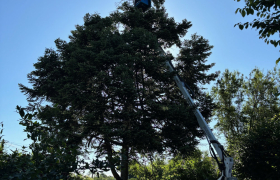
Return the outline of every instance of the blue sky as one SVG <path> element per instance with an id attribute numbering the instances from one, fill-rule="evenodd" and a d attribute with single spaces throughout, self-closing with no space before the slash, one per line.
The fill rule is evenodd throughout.
<path id="1" fill-rule="evenodd" d="M 38 1 L 34 0 L 18 0 L 6 1 L 2 0 L 0 3 L 0 101 L 0 122 L 4 121 L 4 139 L 8 140 L 11 149 L 18 148 L 23 145 L 28 146 L 29 141 L 22 141 L 26 138 L 26 134 L 23 130 L 22 126 L 18 124 L 19 116 L 15 111 L 16 105 L 27 106 L 26 96 L 19 91 L 18 82 L 28 86 L 27 74 L 34 70 L 33 64 L 36 63 L 38 58 L 44 54 L 45 48 L 55 48 L 54 40 L 60 38 L 67 41 L 71 30 L 74 30 L 76 24 L 83 25 L 83 16 L 87 13 L 99 13 L 103 17 L 107 16 L 116 9 L 116 4 L 120 0 L 104 0 L 100 1 L 94 0 L 68 1 L 70 0 L 42 0 Z M 275 61 L 279 56 L 279 46 L 277 49 L 272 45 L 268 45 L 258 38 L 258 32 L 254 29 L 240 30 L 233 24 L 240 22 L 251 21 L 253 17 L 242 18 L 240 14 L 235 14 L 235 10 L 239 7 L 244 7 L 244 3 L 231 0 L 218 0 L 214 1 L 206 0 L 166 0 L 165 6 L 170 17 L 174 17 L 177 22 L 186 19 L 192 22 L 193 26 L 189 30 L 185 39 L 189 38 L 191 34 L 196 33 L 209 40 L 210 44 L 214 46 L 213 50 L 208 62 L 216 64 L 211 71 L 219 71 L 224 72 L 225 68 L 231 71 L 237 70 L 247 76 L 253 68 L 258 67 L 266 72 L 275 66 Z M 174 56 L 179 52 L 175 47 L 171 49 Z M 202 146 L 206 143 L 204 141 L 200 147 L 205 150 L 208 146 Z M 279 39 L 278 35 L 274 37 Z"/>

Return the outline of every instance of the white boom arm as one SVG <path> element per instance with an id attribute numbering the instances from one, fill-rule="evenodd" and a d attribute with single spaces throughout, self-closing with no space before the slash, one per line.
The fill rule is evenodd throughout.
<path id="1" fill-rule="evenodd" d="M 236 180 L 238 179 L 234 177 L 233 178 L 231 173 L 232 171 L 233 164 L 234 162 L 232 157 L 227 157 L 224 152 L 223 146 L 218 142 L 205 120 L 198 109 L 195 109 L 194 113 L 196 117 L 201 129 L 203 130 L 214 147 L 222 163 L 219 167 L 222 173 L 222 176 L 217 180 Z M 190 106 L 194 106 L 194 103 L 184 83 L 177 74 L 176 76 L 175 74 L 174 79 L 177 85 Z M 169 69 L 169 71 L 173 72 L 174 68 L 170 61 L 166 61 L 166 65 Z M 160 46 L 160 55 L 162 56 L 166 56 L 166 55 L 164 51 Z"/>

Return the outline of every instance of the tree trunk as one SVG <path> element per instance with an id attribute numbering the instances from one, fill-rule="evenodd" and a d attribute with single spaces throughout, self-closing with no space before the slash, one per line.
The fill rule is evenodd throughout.
<path id="1" fill-rule="evenodd" d="M 124 141 L 124 144 L 122 148 L 121 168 L 121 176 L 122 180 L 128 180 L 128 155 L 129 157 L 128 152 L 129 148 L 125 143 Z"/>
<path id="2" fill-rule="evenodd" d="M 114 177 L 115 178 L 117 179 L 115 180 L 122 180 L 122 179 L 116 171 L 116 170 L 112 162 L 112 148 L 109 142 L 105 139 L 105 146 L 108 153 L 108 159 L 111 171 Z"/>

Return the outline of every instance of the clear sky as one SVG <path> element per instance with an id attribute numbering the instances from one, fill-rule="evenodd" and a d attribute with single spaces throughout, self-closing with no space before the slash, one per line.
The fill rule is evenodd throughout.
<path id="1" fill-rule="evenodd" d="M 15 111 L 15 107 L 18 105 L 23 107 L 27 105 L 26 96 L 18 89 L 18 82 L 28 86 L 27 74 L 34 70 L 33 64 L 36 63 L 38 58 L 44 54 L 45 48 L 55 48 L 54 40 L 58 38 L 68 41 L 68 37 L 77 24 L 83 25 L 83 16 L 87 13 L 99 13 L 103 17 L 107 16 L 116 9 L 116 3 L 121 0 L 83 0 L 79 1 L 59 0 L 0 0 L 0 109 L 0 122 L 4 121 L 4 138 L 10 142 L 9 146 L 13 149 L 24 145 L 27 146 L 32 141 L 22 141 L 26 138 L 26 134 L 23 130 L 22 126 L 18 124 L 19 116 Z M 240 30 L 233 25 L 239 22 L 252 21 L 252 17 L 242 18 L 241 14 L 235 14 L 235 10 L 239 7 L 244 7 L 244 2 L 237 2 L 233 0 L 166 0 L 165 6 L 170 17 L 174 17 L 177 22 L 186 19 L 193 24 L 185 38 L 188 39 L 192 33 L 196 33 L 209 40 L 210 44 L 214 46 L 213 50 L 208 62 L 216 64 L 211 71 L 219 71 L 224 72 L 225 68 L 231 71 L 237 70 L 247 76 L 252 69 L 256 67 L 261 68 L 265 72 L 272 69 L 275 65 L 275 60 L 280 56 L 279 49 L 272 45 L 268 45 L 258 38 L 258 33 L 255 29 Z M 173 48 L 172 52 L 175 57 L 178 53 L 178 49 Z M 205 150 L 207 147 L 204 141 L 200 147 Z M 211 123 L 212 128 L 215 123 Z M 274 37 L 279 39 L 278 35 Z"/>

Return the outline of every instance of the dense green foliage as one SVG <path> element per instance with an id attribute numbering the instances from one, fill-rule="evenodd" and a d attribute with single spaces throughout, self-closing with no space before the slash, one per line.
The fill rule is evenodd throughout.
<path id="1" fill-rule="evenodd" d="M 28 137 L 34 141 L 31 147 L 36 167 L 42 167 L 41 171 L 45 174 L 51 172 L 62 174 L 64 179 L 73 171 L 78 169 L 77 155 L 88 154 L 80 149 L 89 147 L 95 149 L 97 159 L 85 167 L 94 173 L 100 170 L 106 171 L 110 170 L 117 180 L 127 180 L 130 160 L 137 159 L 137 154 L 141 154 L 166 151 L 172 155 L 181 154 L 186 157 L 194 151 L 200 137 L 204 137 L 193 113 L 194 107 L 189 107 L 172 78 L 175 73 L 179 73 L 193 90 L 198 103 L 196 105 L 209 123 L 214 104 L 210 96 L 203 92 L 201 86 L 214 80 L 219 75 L 215 73 L 209 74 L 205 73 L 215 64 L 206 65 L 206 61 L 211 53 L 212 46 L 202 36 L 193 35 L 191 40 L 180 40 L 191 26 L 190 22 L 184 20 L 180 23 L 175 22 L 174 18 L 168 17 L 162 1 L 154 1 L 156 6 L 143 13 L 141 9 L 135 9 L 133 5 L 126 2 L 119 6 L 117 11 L 104 18 L 96 14 L 84 16 L 84 25 L 77 25 L 75 30 L 71 31 L 70 43 L 59 39 L 55 40 L 56 49 L 46 49 L 45 54 L 34 64 L 35 70 L 28 74 L 28 80 L 32 84 L 32 88 L 19 84 L 21 91 L 26 94 L 29 105 L 24 110 L 18 107 L 19 112 L 22 118 L 21 125 L 25 126 Z M 170 56 L 163 57 L 158 53 L 159 46 L 167 48 L 176 45 L 181 49 L 178 58 Z M 175 67 L 177 72 L 169 73 L 164 62 L 170 58 L 179 65 Z M 107 158 L 101 162 L 100 158 Z"/>
<path id="2" fill-rule="evenodd" d="M 33 142 L 29 147 L 32 153 L 28 153 L 25 150 L 26 147 L 22 147 L 21 153 L 17 150 L 12 152 L 11 154 L 6 152 L 2 153 L 0 157 L 0 179 L 28 179 L 37 180 L 67 179 L 72 171 L 76 171 L 80 168 L 77 167 L 78 164 L 77 157 L 80 154 L 77 146 L 69 143 L 71 139 L 65 140 L 65 137 L 62 137 L 53 133 L 50 130 L 46 131 L 45 128 L 47 128 L 42 126 L 37 122 L 33 122 L 30 120 L 33 115 L 31 114 L 25 114 L 23 110 L 19 106 L 18 109 L 23 118 L 20 124 L 27 125 L 26 129 L 27 135 Z"/>
<path id="3" fill-rule="evenodd" d="M 275 114 L 278 117 L 280 110 L 279 91 L 280 73 L 279 69 L 275 68 L 267 73 L 266 75 L 257 68 L 251 72 L 250 76 L 246 78 L 238 72 L 230 72 L 226 70 L 217 82 L 217 86 L 212 88 L 212 94 L 218 106 L 215 112 L 218 122 L 216 126 L 225 136 L 228 143 L 228 147 L 227 150 L 234 156 L 237 169 L 236 168 L 235 173 L 239 178 L 266 179 L 270 179 L 267 177 L 277 177 L 278 174 L 279 164 L 275 163 L 280 152 L 279 139 L 279 118 L 275 118 Z M 265 173 L 261 169 L 265 170 L 266 169 L 268 174 Z M 259 176 L 262 172 L 264 176 Z M 271 168 L 267 169 L 267 165 Z"/>
<path id="4" fill-rule="evenodd" d="M 73 173 L 69 172 L 74 172 L 79 174 L 79 170 L 90 169 L 89 164 L 79 160 L 75 157 L 82 154 L 77 150 L 77 146 L 74 147 L 68 144 L 66 147 L 67 142 L 63 141 L 57 136 L 51 136 L 43 133 L 47 132 L 42 130 L 43 127 L 36 123 L 32 125 L 32 122 L 22 118 L 30 124 L 27 129 L 28 135 L 32 136 L 33 143 L 29 147 L 32 153 L 28 153 L 28 151 L 26 151 L 26 147 L 22 147 L 21 152 L 18 150 L 7 153 L 4 149 L 4 145 L 6 141 L 2 141 L 1 145 L 0 160 L 0 180 L 5 179 L 18 180 L 22 179 L 39 180 L 64 180 L 85 179 L 82 175 L 73 176 Z M 112 177 L 108 177 L 101 174 L 101 178 L 102 177 L 109 180 L 115 179 Z M 20 113 L 24 118 L 25 116 L 24 112 L 20 107 Z M 31 119 L 32 114 L 26 114 L 28 118 L 28 115 Z M 40 143 L 34 143 L 38 140 L 36 139 L 40 139 Z M 1 129 L 0 137 L 2 138 L 1 134 L 2 134 L 3 129 Z"/>
<path id="5" fill-rule="evenodd" d="M 238 25 L 242 31 L 245 26 L 246 30 L 249 27 L 260 29 L 259 32 L 259 38 L 264 40 L 267 44 L 271 43 L 272 44 L 276 47 L 280 45 L 280 40 L 277 40 L 269 39 L 270 36 L 275 34 L 280 33 L 280 1 L 278 0 L 245 0 L 246 4 L 246 5 L 243 9 L 239 8 L 235 11 L 240 13 L 243 17 L 250 15 L 253 15 L 256 11 L 257 13 L 258 19 L 254 19 L 253 22 L 239 23 L 234 26 Z M 277 64 L 280 60 L 280 57 L 276 62 Z M 241 0 L 237 0 L 238 3 Z"/>
<path id="6" fill-rule="evenodd" d="M 166 156 L 158 156 L 148 157 L 149 162 L 141 162 L 141 160 L 131 162 L 129 173 L 130 173 L 131 180 L 147 180 L 145 179 L 154 180 L 160 180 L 158 179 L 167 180 L 175 179 L 180 180 L 186 180 L 184 179 L 193 180 L 202 179 L 215 180 L 219 178 L 219 172 L 217 169 L 216 163 L 209 157 L 208 157 L 207 153 L 203 153 L 197 149 L 192 155 L 186 158 L 183 158 L 179 155 L 175 157 L 168 161 L 167 162 Z"/>
<path id="7" fill-rule="evenodd" d="M 240 148 L 238 152 L 239 156 L 239 160 L 240 162 L 236 164 L 236 171 L 240 179 L 249 178 L 253 180 L 264 180 L 262 179 L 270 180 L 279 179 L 280 173 L 280 156 L 279 158 L 280 150 L 280 117 L 278 113 L 277 115 L 270 120 L 269 119 L 261 124 L 261 125 L 256 127 L 254 131 L 251 132 L 248 136 L 244 136 L 241 141 Z"/>

